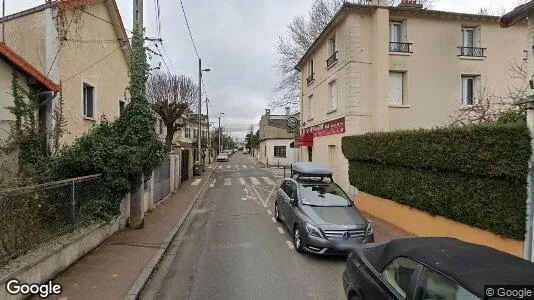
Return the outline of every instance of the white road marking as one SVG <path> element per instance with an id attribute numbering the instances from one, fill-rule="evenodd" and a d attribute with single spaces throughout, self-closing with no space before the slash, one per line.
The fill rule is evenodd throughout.
<path id="1" fill-rule="evenodd" d="M 199 185 L 202 180 L 203 179 L 195 179 L 193 183 L 190 185 L 194 186 Z"/>
<path id="2" fill-rule="evenodd" d="M 245 201 L 249 199 L 245 197 L 246 198 L 241 198 L 241 200 Z"/>
<path id="3" fill-rule="evenodd" d="M 246 165 L 242 165 L 242 167 L 246 169 L 247 168 L 249 167 Z"/>
<path id="4" fill-rule="evenodd" d="M 251 181 L 254 185 L 259 185 L 261 184 L 258 179 L 257 179 L 254 177 L 249 177 Z"/>
<path id="5" fill-rule="evenodd" d="M 218 169 L 222 169 L 223 167 L 224 166 L 220 165 L 219 164 Z"/>
<path id="6" fill-rule="evenodd" d="M 235 165 L 236 169 L 239 170 L 239 166 L 237 165 Z"/>
<path id="7" fill-rule="evenodd" d="M 241 185 L 246 185 L 246 183 L 244 179 L 245 178 L 239 178 L 239 181 Z"/>
<path id="8" fill-rule="evenodd" d="M 214 179 L 210 185 L 210 187 L 214 187 L 215 185 L 216 179 Z"/>
<path id="9" fill-rule="evenodd" d="M 231 178 L 225 178 L 224 181 L 224 185 L 226 186 L 231 185 Z"/>
<path id="10" fill-rule="evenodd" d="M 276 219 L 273 217 L 271 217 L 271 220 L 275 223 L 277 223 Z"/>
<path id="11" fill-rule="evenodd" d="M 294 250 L 294 246 L 293 245 L 290 241 L 286 240 L 286 243 L 289 248 L 289 249 Z"/>
<path id="12" fill-rule="evenodd" d="M 275 185 L 275 183 L 268 177 L 262 177 L 263 180 L 269 185 Z"/>
<path id="13" fill-rule="evenodd" d="M 278 231 L 282 234 L 286 233 L 284 231 L 281 227 L 277 227 Z"/>
<path id="14" fill-rule="evenodd" d="M 231 165 L 227 165 L 226 168 L 229 169 L 231 168 Z"/>
<path id="15" fill-rule="evenodd" d="M 209 169 L 210 169 L 214 168 L 211 166 L 206 167 Z"/>
<path id="16" fill-rule="evenodd" d="M 283 175 L 274 175 L 275 178 L 283 178 Z"/>
<path id="17" fill-rule="evenodd" d="M 272 215 L 272 212 L 269 210 L 267 210 L 267 213 L 270 215 Z"/>

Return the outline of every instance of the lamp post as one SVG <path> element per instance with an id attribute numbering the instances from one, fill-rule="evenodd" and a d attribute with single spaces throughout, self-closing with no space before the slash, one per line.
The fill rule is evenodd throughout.
<path id="1" fill-rule="evenodd" d="M 219 118 L 218 116 L 219 126 L 219 130 L 218 137 L 219 143 L 218 141 L 219 155 L 222 151 L 221 144 L 221 135 L 222 131 L 221 122 L 221 116 L 225 114 L 224 113 L 220 113 Z"/>
<path id="2" fill-rule="evenodd" d="M 201 121 L 202 99 L 202 72 L 208 72 L 212 70 L 208 69 L 202 69 L 202 65 L 200 57 L 199 59 L 199 80 L 198 101 L 198 130 L 197 141 L 198 145 L 197 150 L 197 160 L 200 164 L 201 162 L 201 139 L 202 133 L 201 135 L 202 130 Z"/>

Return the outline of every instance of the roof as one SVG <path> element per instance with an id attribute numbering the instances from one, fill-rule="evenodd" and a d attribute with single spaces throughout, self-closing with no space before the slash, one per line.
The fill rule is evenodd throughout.
<path id="1" fill-rule="evenodd" d="M 323 164 L 312 162 L 297 162 L 292 165 L 292 173 L 297 173 L 309 175 L 316 175 L 329 176 L 333 174 L 333 171 L 327 166 Z"/>
<path id="2" fill-rule="evenodd" d="M 112 24 L 119 39 L 124 43 L 124 47 L 122 47 L 123 52 L 128 60 L 131 54 L 131 47 L 128 36 L 121 17 L 119 9 L 115 0 L 105 0 L 107 1 L 99 0 L 56 0 L 19 12 L 0 18 L 0 21 L 7 21 L 42 11 L 49 8 L 56 7 L 61 11 L 76 8 L 80 6 L 96 3 L 103 3 L 106 7 L 111 18 Z"/>
<path id="3" fill-rule="evenodd" d="M 511 26 L 523 20 L 533 13 L 534 9 L 534 0 L 531 0 L 531 1 L 522 5 L 517 6 L 514 10 L 502 16 L 500 20 L 500 26 L 504 28 L 510 27 Z"/>
<path id="4" fill-rule="evenodd" d="M 461 284 L 465 288 L 479 296 L 484 296 L 484 286 L 493 284 L 502 285 L 523 285 L 531 284 L 534 277 L 534 264 L 528 261 L 504 252 L 484 246 L 465 242 L 452 238 L 421 238 L 399 239 L 369 249 L 370 255 L 376 258 L 374 266 L 380 273 L 395 257 L 406 257 L 412 259 L 439 271 Z"/>
<path id="5" fill-rule="evenodd" d="M 373 11 L 379 8 L 387 8 L 391 12 L 395 13 L 414 14 L 412 15 L 427 16 L 440 17 L 449 19 L 454 18 L 461 19 L 465 19 L 495 22 L 499 21 L 499 16 L 493 16 L 473 14 L 469 14 L 453 12 L 425 9 L 407 6 L 408 7 L 398 6 L 379 6 L 375 5 L 359 4 L 345 2 L 326 26 L 301 58 L 295 67 L 295 69 L 300 71 L 300 67 L 308 57 L 328 35 L 334 26 L 335 26 L 344 19 L 347 13 L 353 10 L 368 11 Z"/>
<path id="6" fill-rule="evenodd" d="M 55 83 L 49 78 L 44 74 L 21 57 L 3 43 L 0 42 L 0 56 L 6 60 L 9 63 L 18 69 L 34 79 L 49 90 L 55 92 L 61 91 L 61 86 Z"/>

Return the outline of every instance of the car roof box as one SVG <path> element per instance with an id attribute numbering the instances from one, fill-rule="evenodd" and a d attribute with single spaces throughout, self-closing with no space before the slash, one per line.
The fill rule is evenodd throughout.
<path id="1" fill-rule="evenodd" d="M 319 163 L 309 162 L 299 162 L 292 164 L 292 170 L 291 168 L 292 175 L 297 174 L 304 177 L 332 177 L 333 171 L 327 166 Z"/>

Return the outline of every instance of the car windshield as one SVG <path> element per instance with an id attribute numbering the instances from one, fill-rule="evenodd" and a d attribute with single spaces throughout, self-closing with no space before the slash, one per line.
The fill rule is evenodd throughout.
<path id="1" fill-rule="evenodd" d="M 342 207 L 351 206 L 352 203 L 340 187 L 333 183 L 329 184 L 311 183 L 303 184 L 300 187 L 302 203 L 304 205 L 314 206 L 329 207 L 333 206 Z"/>

